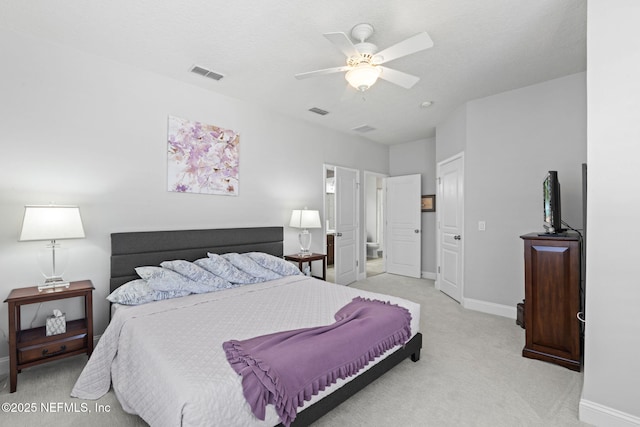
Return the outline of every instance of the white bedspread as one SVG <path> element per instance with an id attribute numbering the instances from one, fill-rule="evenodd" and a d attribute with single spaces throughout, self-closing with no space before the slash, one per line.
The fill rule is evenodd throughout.
<path id="1" fill-rule="evenodd" d="M 412 314 L 411 331 L 413 335 L 417 332 L 420 318 L 420 305 L 404 299 L 373 293 L 334 284 L 303 276 L 291 276 L 276 280 L 212 293 L 196 295 L 131 307 L 120 307 L 102 336 L 91 357 L 72 391 L 71 396 L 87 399 L 96 399 L 108 392 L 112 382 L 116 394 L 125 411 L 139 415 L 152 426 L 274 426 L 280 422 L 272 405 L 268 405 L 265 422 L 254 417 L 242 393 L 241 379 L 229 365 L 222 348 L 222 342 L 232 339 L 241 340 L 264 334 L 298 328 L 326 325 L 334 322 L 333 314 L 357 296 L 388 301 L 406 307 Z M 307 406 L 344 384 L 350 379 L 340 381 L 305 404 Z"/>

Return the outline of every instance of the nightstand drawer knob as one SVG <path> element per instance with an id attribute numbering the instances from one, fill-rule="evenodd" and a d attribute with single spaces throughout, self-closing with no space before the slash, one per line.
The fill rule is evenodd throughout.
<path id="1" fill-rule="evenodd" d="M 58 351 L 50 353 L 49 352 L 46 348 L 42 350 L 42 356 L 45 357 L 51 357 L 64 352 L 66 351 L 66 345 L 62 345 Z"/>

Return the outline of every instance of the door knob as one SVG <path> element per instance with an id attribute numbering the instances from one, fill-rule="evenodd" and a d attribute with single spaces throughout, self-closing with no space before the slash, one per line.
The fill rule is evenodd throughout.
<path id="1" fill-rule="evenodd" d="M 414 232 L 416 233 L 420 233 L 420 230 L 419 229 L 415 229 Z"/>
<path id="2" fill-rule="evenodd" d="M 342 233 L 341 232 L 337 232 L 336 235 L 337 237 L 341 237 L 342 235 Z"/>
<path id="3" fill-rule="evenodd" d="M 455 235 L 454 238 L 454 240 L 461 240 L 461 236 L 459 235 Z"/>

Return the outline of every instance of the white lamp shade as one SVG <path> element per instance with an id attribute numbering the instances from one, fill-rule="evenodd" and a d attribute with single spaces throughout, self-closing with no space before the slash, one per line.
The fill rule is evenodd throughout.
<path id="1" fill-rule="evenodd" d="M 29 205 L 25 207 L 25 212 L 19 241 L 58 240 L 84 238 L 85 236 L 78 206 L 42 205 Z"/>
<path id="2" fill-rule="evenodd" d="M 293 210 L 291 217 L 290 223 L 290 227 L 306 229 L 309 228 L 321 228 L 320 216 L 318 210 L 308 210 Z"/>
<path id="3" fill-rule="evenodd" d="M 346 73 L 345 78 L 351 86 L 360 91 L 365 91 L 376 82 L 382 71 L 381 68 L 365 63 L 364 63 L 358 65 Z"/>

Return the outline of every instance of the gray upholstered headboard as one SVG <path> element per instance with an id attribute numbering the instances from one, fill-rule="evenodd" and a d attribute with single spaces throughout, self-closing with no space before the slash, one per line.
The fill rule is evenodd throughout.
<path id="1" fill-rule="evenodd" d="M 255 251 L 268 253 L 279 257 L 283 256 L 283 227 L 259 227 L 251 228 L 189 230 L 111 233 L 111 271 L 110 286 L 111 292 L 123 284 L 138 277 L 135 271 L 135 267 L 148 265 L 159 265 L 162 261 L 179 259 L 193 261 L 207 256 L 207 252 L 218 253 L 236 252 L 241 253 Z"/>

